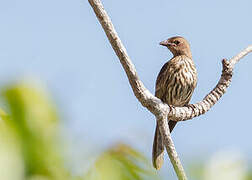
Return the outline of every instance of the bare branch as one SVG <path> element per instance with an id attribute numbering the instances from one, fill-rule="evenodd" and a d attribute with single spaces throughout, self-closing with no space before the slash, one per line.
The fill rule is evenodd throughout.
<path id="1" fill-rule="evenodd" d="M 173 142 L 171 137 L 168 123 L 167 118 L 167 114 L 166 116 L 165 114 L 158 117 L 157 116 L 157 120 L 159 123 L 159 127 L 163 140 L 165 146 L 171 162 L 178 178 L 180 180 L 187 180 L 185 172 L 179 158 L 177 153 Z"/>
<path id="2" fill-rule="evenodd" d="M 217 102 L 222 96 L 225 93 L 231 82 L 232 75 L 233 69 L 235 64 L 239 62 L 239 60 L 249 53 L 252 52 L 252 45 L 250 45 L 238 54 L 232 58 L 228 61 L 224 59 L 222 62 L 223 66 L 222 74 L 220 79 L 218 83 L 214 89 L 201 101 L 195 104 L 188 105 L 187 107 L 171 107 L 171 110 L 168 115 L 169 120 L 178 121 L 184 121 L 201 115 L 210 110 L 210 109 L 213 105 L 217 103 Z"/>
<path id="3" fill-rule="evenodd" d="M 218 83 L 214 89 L 200 102 L 183 107 L 175 107 L 164 104 L 161 100 L 157 98 L 147 90 L 143 84 L 140 80 L 137 74 L 136 70 L 127 53 L 126 50 L 116 32 L 113 25 L 102 4 L 100 0 L 88 0 L 93 9 L 108 38 L 126 73 L 133 91 L 135 95 L 140 102 L 145 107 L 155 115 L 158 122 L 159 126 L 165 146 L 176 173 L 179 180 L 186 180 L 186 176 L 180 161 L 176 152 L 174 144 L 171 138 L 167 119 L 167 116 L 169 120 L 180 121 L 191 119 L 195 117 L 203 114 L 209 110 L 221 97 L 225 93 L 227 88 L 230 84 L 232 76 L 232 72 L 235 64 L 243 57 L 252 51 L 252 46 L 248 47 L 229 61 L 225 60 L 222 61 L 223 65 L 223 69 L 221 77 Z"/>
<path id="4" fill-rule="evenodd" d="M 152 95 L 144 86 L 137 75 L 136 70 L 127 53 L 125 48 L 122 43 L 115 30 L 111 21 L 103 7 L 100 0 L 88 0 L 93 9 L 105 32 L 108 38 L 122 65 L 128 77 L 131 86 L 135 95 L 142 105 L 148 108 L 157 118 L 157 120 L 161 121 L 160 124 L 162 138 L 164 138 L 164 143 L 171 161 L 179 180 L 186 180 L 186 176 L 184 170 L 176 152 L 174 144 L 171 138 L 169 129 L 168 122 L 166 118 L 170 109 L 168 105 L 164 104 L 161 100 Z"/>
<path id="5" fill-rule="evenodd" d="M 239 60 L 251 52 L 252 52 L 252 45 L 250 45 L 238 54 L 232 58 L 230 60 L 231 67 L 233 68 L 236 63 L 240 61 Z"/>
<path id="6" fill-rule="evenodd" d="M 135 95 L 144 107 L 147 107 L 152 113 L 157 114 L 159 113 L 160 105 L 167 106 L 163 103 L 148 91 L 140 80 L 138 76 L 134 65 L 130 59 L 125 48 L 120 39 L 115 29 L 100 0 L 89 0 L 90 5 L 92 6 L 95 13 L 107 36 L 123 67 L 128 77 L 130 84 Z"/>

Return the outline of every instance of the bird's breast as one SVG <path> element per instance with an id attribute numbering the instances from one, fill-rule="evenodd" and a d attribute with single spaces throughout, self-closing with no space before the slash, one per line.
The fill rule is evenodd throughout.
<path id="1" fill-rule="evenodd" d="M 182 106 L 189 103 L 190 100 L 193 92 L 196 86 L 197 80 L 197 74 L 196 69 L 192 60 L 186 57 L 179 57 L 179 59 L 175 59 L 176 61 L 172 60 L 168 67 L 167 66 L 166 80 L 164 84 L 165 86 L 164 88 L 166 89 L 165 98 L 166 103 L 177 106 Z"/>

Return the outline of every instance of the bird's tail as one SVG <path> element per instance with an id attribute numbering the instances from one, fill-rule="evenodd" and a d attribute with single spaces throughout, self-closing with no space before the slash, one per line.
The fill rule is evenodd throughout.
<path id="1" fill-rule="evenodd" d="M 164 156 L 164 146 L 161 134 L 157 123 L 156 127 L 154 139 L 153 145 L 152 156 L 152 161 L 154 168 L 156 168 L 158 170 L 162 167 Z M 177 122 L 175 121 L 169 121 L 169 128 L 171 133 Z"/>

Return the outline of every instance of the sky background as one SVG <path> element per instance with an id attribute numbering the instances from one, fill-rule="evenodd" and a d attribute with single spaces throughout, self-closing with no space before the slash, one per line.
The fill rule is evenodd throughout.
<path id="1" fill-rule="evenodd" d="M 11 81 L 27 79 L 36 79 L 46 85 L 58 107 L 63 120 L 63 127 L 62 134 L 78 147 L 71 156 L 75 156 L 75 151 L 81 151 L 87 154 L 94 154 L 119 141 L 131 144 L 150 158 L 155 125 L 154 116 L 141 106 L 134 96 L 125 74 L 102 29 L 91 8 L 86 0 L 21 0 L 0 0 L 0 82 L 2 86 Z M 226 0 L 218 1 L 183 0 L 177 1 L 158 0 L 154 1 L 122 1 L 102 0 L 105 7 L 138 72 L 140 78 L 148 89 L 153 92 L 157 75 L 163 64 L 172 57 L 170 52 L 165 48 L 158 45 L 160 41 L 176 35 L 184 36 L 191 44 L 192 53 L 198 72 L 198 84 L 191 102 L 196 102 L 200 100 L 216 85 L 221 73 L 221 58 L 230 58 L 252 43 L 251 0 L 230 1 Z M 191 121 L 184 122 L 177 125 L 173 133 L 173 138 L 178 152 L 183 160 L 199 157 L 207 158 L 215 152 L 233 149 L 240 152 L 248 159 L 252 157 L 251 129 L 252 125 L 251 111 L 252 91 L 251 77 L 252 55 L 250 54 L 244 58 L 235 68 L 232 84 L 221 100 L 207 113 Z"/>

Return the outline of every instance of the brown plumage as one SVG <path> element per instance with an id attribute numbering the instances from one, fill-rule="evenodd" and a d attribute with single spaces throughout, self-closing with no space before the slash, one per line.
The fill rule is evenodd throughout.
<path id="1" fill-rule="evenodd" d="M 188 104 L 190 100 L 197 83 L 197 74 L 195 66 L 192 57 L 189 43 L 182 37 L 173 37 L 161 42 L 160 45 L 166 46 L 173 54 L 173 58 L 164 64 L 164 65 L 159 73 L 156 81 L 156 85 L 155 96 L 161 99 L 165 103 L 176 106 L 183 106 Z M 160 169 L 163 163 L 164 147 L 159 129 L 157 125 L 156 126 L 155 137 L 154 137 L 152 157 L 153 165 L 156 169 Z M 176 125 L 176 121 L 169 121 L 170 133 Z"/>

